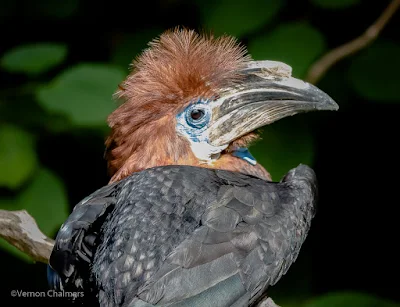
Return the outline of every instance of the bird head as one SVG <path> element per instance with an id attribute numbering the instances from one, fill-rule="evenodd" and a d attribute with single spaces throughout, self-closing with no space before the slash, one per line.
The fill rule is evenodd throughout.
<path id="1" fill-rule="evenodd" d="M 112 131 L 106 141 L 106 157 L 112 182 L 117 181 L 133 173 L 151 167 L 167 165 L 188 165 L 237 171 L 270 180 L 269 174 L 251 155 L 246 148 L 258 137 L 257 130 L 282 118 L 299 113 L 316 110 L 337 110 L 338 106 L 329 96 L 313 85 L 291 77 L 291 67 L 283 63 L 270 61 L 253 61 L 244 48 L 233 37 L 223 36 L 216 38 L 211 35 L 200 35 L 193 31 L 184 29 L 176 29 L 165 32 L 158 38 L 149 43 L 149 47 L 133 62 L 131 72 L 121 84 L 114 96 L 123 103 L 107 118 Z"/>

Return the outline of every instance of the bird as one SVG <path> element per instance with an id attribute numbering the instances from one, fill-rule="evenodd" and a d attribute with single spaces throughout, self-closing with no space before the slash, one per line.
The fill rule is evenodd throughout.
<path id="1" fill-rule="evenodd" d="M 52 289 L 84 293 L 85 304 L 109 307 L 114 306 L 147 307 L 153 306 L 196 307 L 254 306 L 267 296 L 269 287 L 275 285 L 295 261 L 308 234 L 318 198 L 318 184 L 314 169 L 302 163 L 290 170 L 278 181 L 273 181 L 268 171 L 250 154 L 249 147 L 259 138 L 260 129 L 288 116 L 311 111 L 337 111 L 339 106 L 330 96 L 315 86 L 292 76 L 292 68 L 285 63 L 274 61 L 255 61 L 239 41 L 230 35 L 217 36 L 184 28 L 174 28 L 164 32 L 150 42 L 145 50 L 133 60 L 129 74 L 118 86 L 114 95 L 119 104 L 108 117 L 110 132 L 105 142 L 105 156 L 110 181 L 78 203 L 58 231 L 48 265 L 48 282 Z"/>

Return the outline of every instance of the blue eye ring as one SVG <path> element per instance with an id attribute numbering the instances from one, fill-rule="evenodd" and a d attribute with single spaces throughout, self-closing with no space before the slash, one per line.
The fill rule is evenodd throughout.
<path id="1" fill-rule="evenodd" d="M 211 117 L 211 111 L 209 106 L 205 104 L 201 103 L 197 103 L 189 106 L 185 111 L 185 118 L 187 123 L 192 127 L 199 129 L 204 128 L 208 123 Z"/>

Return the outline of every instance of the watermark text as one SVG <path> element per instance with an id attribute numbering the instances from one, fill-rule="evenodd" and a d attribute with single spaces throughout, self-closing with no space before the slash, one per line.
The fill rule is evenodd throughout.
<path id="1" fill-rule="evenodd" d="M 51 289 L 52 290 L 44 291 L 35 291 L 15 290 L 11 290 L 10 295 L 12 296 L 10 297 L 23 298 L 71 298 L 75 299 L 77 298 L 81 298 L 84 296 L 84 292 L 77 292 L 59 291 Z"/>

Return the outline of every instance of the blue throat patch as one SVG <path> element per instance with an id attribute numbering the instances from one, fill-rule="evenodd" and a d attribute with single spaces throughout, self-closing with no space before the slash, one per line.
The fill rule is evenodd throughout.
<path id="1" fill-rule="evenodd" d="M 257 162 L 256 160 L 251 154 L 247 148 L 240 148 L 232 152 L 232 155 L 236 157 L 240 158 L 244 160 L 253 166 L 257 164 Z"/>

